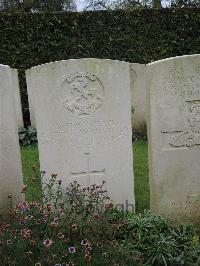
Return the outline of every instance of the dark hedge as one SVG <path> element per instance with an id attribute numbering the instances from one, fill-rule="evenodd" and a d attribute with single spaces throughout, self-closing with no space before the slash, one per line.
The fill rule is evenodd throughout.
<path id="1" fill-rule="evenodd" d="M 28 107 L 24 75 L 24 70 L 36 65 L 57 60 L 73 58 L 91 57 L 117 59 L 131 62 L 146 63 L 156 60 L 179 55 L 200 53 L 200 9 L 171 9 L 151 10 L 147 9 L 131 11 L 108 11 L 94 12 L 72 13 L 37 13 L 33 14 L 29 13 L 0 13 L 0 63 L 19 69 L 22 94 L 23 107 L 26 124 L 28 123 Z"/>

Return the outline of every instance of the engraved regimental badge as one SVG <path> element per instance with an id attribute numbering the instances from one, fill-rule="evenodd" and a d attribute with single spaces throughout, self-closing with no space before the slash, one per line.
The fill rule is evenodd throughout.
<path id="1" fill-rule="evenodd" d="M 65 108 L 74 114 L 79 115 L 90 115 L 92 114 L 102 107 L 103 102 L 104 98 L 104 89 L 103 85 L 99 79 L 93 73 L 87 72 L 77 72 L 66 78 L 62 85 L 61 90 L 61 100 Z"/>

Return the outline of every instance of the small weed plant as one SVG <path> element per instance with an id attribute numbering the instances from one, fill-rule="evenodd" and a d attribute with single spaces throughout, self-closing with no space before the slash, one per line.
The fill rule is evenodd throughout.
<path id="1" fill-rule="evenodd" d="M 37 144 L 37 132 L 35 128 L 29 126 L 28 128 L 19 128 L 18 133 L 20 145 L 26 147 L 24 146 L 29 146 L 35 144 Z"/>
<path id="2" fill-rule="evenodd" d="M 58 179 L 56 174 L 52 174 L 49 181 L 45 183 L 45 172 L 42 172 L 43 182 L 43 202 L 32 201 L 19 203 L 16 207 L 12 209 L 7 219 L 1 222 L 0 227 L 0 265 L 32 265 L 36 266 L 45 265 L 63 266 L 82 265 L 106 265 L 111 266 L 158 265 L 183 265 L 200 266 L 200 245 L 198 229 L 191 225 L 185 225 L 177 227 L 173 226 L 164 218 L 158 215 L 154 215 L 147 211 L 142 214 L 124 213 L 114 209 L 105 189 L 105 182 L 99 185 L 95 184 L 90 187 L 82 187 L 76 182 L 70 184 L 67 188 L 63 189 L 62 181 Z M 21 193 L 26 193 L 29 187 L 24 187 Z"/>

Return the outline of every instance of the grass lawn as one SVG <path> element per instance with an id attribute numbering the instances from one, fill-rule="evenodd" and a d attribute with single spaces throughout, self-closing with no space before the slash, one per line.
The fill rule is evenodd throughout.
<path id="1" fill-rule="evenodd" d="M 41 186 L 40 177 L 39 162 L 39 158 L 38 149 L 36 145 L 28 147 L 21 147 L 21 154 L 22 164 L 24 179 L 25 184 L 29 185 L 28 186 L 28 188 L 26 196 L 27 200 L 31 200 L 40 201 L 41 199 Z M 31 179 L 33 177 L 37 177 L 35 182 L 32 182 Z M 36 170 L 34 172 L 32 168 L 32 167 L 34 166 Z"/>
<path id="2" fill-rule="evenodd" d="M 147 142 L 143 141 L 138 141 L 133 144 L 134 165 L 135 185 L 136 207 L 136 212 L 141 212 L 145 209 L 149 209 L 149 185 L 148 161 Z M 37 146 L 33 146 L 29 147 L 22 147 L 21 150 L 22 161 L 24 178 L 26 184 L 30 184 L 27 194 L 27 200 L 41 200 L 41 185 L 39 175 L 39 159 Z M 35 182 L 30 182 L 31 178 L 37 176 Z M 32 169 L 33 165 L 36 168 L 35 173 Z"/>
<path id="3" fill-rule="evenodd" d="M 149 197 L 150 196 L 149 191 L 149 179 L 148 158 L 148 145 L 146 141 L 138 141 L 133 143 L 133 159 L 134 167 L 135 187 L 136 207 L 136 211 L 139 212 L 143 212 L 144 209 L 149 209 L 150 200 Z"/>

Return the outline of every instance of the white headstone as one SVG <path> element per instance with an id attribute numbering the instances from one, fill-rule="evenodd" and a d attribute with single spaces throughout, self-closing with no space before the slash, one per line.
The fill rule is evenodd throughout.
<path id="1" fill-rule="evenodd" d="M 24 127 L 23 119 L 22 108 L 20 92 L 19 82 L 18 75 L 18 71 L 15 69 L 11 69 L 12 74 L 12 78 L 13 86 L 12 85 L 14 92 L 14 103 L 16 112 L 17 124 L 18 128 L 20 128 Z"/>
<path id="2" fill-rule="evenodd" d="M 146 126 L 146 78 L 145 71 L 146 73 L 146 68 L 145 64 L 131 63 L 130 62 L 130 67 L 131 87 L 131 95 L 132 115 L 132 127 L 134 132 L 141 133 L 145 130 Z"/>
<path id="3" fill-rule="evenodd" d="M 131 132 L 131 113 L 130 90 L 130 78 L 129 63 L 109 60 L 91 59 L 81 59 L 56 62 L 34 67 L 27 71 L 28 90 L 35 111 L 38 136 L 41 170 L 45 170 L 49 173 L 58 173 L 58 178 L 62 179 L 65 187 L 70 182 L 77 180 L 81 185 L 86 186 L 96 183 L 98 184 L 105 180 L 108 191 L 115 204 L 132 204 L 134 207 L 134 189 Z M 129 210 L 133 207 L 129 205 Z"/>
<path id="4" fill-rule="evenodd" d="M 12 78 L 12 70 L 7 66 L 0 65 L 0 214 L 7 212 L 9 205 L 9 201 L 8 196 L 12 193 L 12 203 L 15 204 L 19 201 L 24 199 L 22 193 L 21 195 L 21 190 L 23 186 L 22 176 L 22 172 L 19 146 L 17 126 L 16 117 L 16 112 L 14 102 L 15 93 L 14 92 Z"/>
<path id="5" fill-rule="evenodd" d="M 150 172 L 150 179 L 151 209 L 156 212 L 165 214 L 176 222 L 190 222 L 199 223 L 200 219 L 200 55 L 187 56 L 177 57 L 159 61 L 147 65 L 149 92 L 149 122 L 148 129 Z"/>

